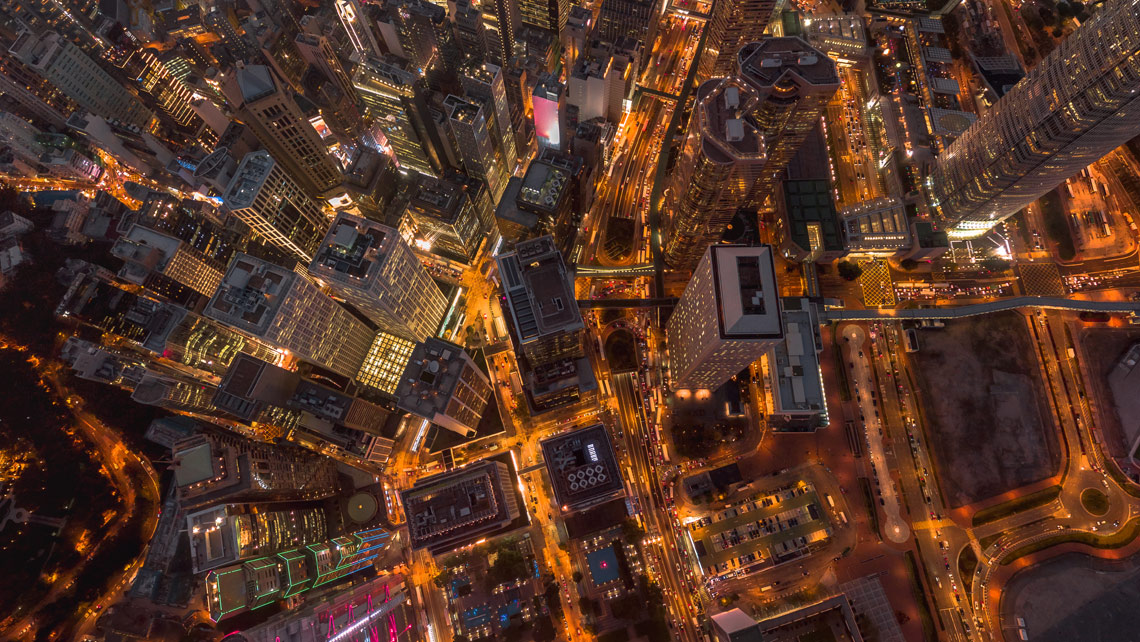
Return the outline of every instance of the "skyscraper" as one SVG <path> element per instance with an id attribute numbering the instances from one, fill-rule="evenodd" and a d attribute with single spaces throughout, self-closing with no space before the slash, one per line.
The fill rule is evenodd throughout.
<path id="1" fill-rule="evenodd" d="M 328 220 L 320 204 L 308 196 L 267 151 L 256 151 L 245 155 L 223 195 L 223 202 L 226 208 L 271 244 L 308 262 L 315 252 L 328 227 Z"/>
<path id="2" fill-rule="evenodd" d="M 696 388 L 715 389 L 757 360 L 783 338 L 780 306 L 771 248 L 767 246 L 714 245 L 708 247 L 668 321 L 666 329 L 674 388 Z"/>
<path id="3" fill-rule="evenodd" d="M 402 376 L 396 392 L 397 407 L 469 438 L 474 436 L 489 398 L 493 392 L 491 382 L 461 346 L 433 337 L 417 345 Z"/>
<path id="4" fill-rule="evenodd" d="M 710 244 L 718 242 L 738 209 L 743 206 L 766 162 L 765 141 L 753 122 L 747 116 L 760 100 L 753 88 L 738 78 L 709 79 L 698 87 L 694 107 L 682 153 L 676 164 L 667 195 L 667 216 L 663 237 L 664 258 L 672 268 L 689 271 L 696 265 Z"/>
<path id="5" fill-rule="evenodd" d="M 329 196 L 341 184 L 341 172 L 337 163 L 328 152 L 321 136 L 301 111 L 288 86 L 276 79 L 269 67 L 261 65 L 248 65 L 236 71 L 236 79 L 243 103 L 240 114 L 249 124 L 276 161 L 285 166 L 298 183 L 313 197 L 322 198 Z"/>
<path id="6" fill-rule="evenodd" d="M 464 91 L 468 99 L 481 102 L 493 133 L 500 141 L 499 145 L 506 163 L 508 176 L 512 173 L 518 157 L 508 101 L 502 71 L 499 66 L 489 63 L 471 64 L 461 71 L 460 78 Z"/>
<path id="7" fill-rule="evenodd" d="M 358 372 L 372 343 L 375 333 L 302 275 L 244 254 L 238 254 L 231 263 L 220 287 L 205 309 L 205 315 L 295 355 L 303 360 L 351 378 Z"/>
<path id="8" fill-rule="evenodd" d="M 706 27 L 708 31 L 705 50 L 698 64 L 698 78 L 703 79 L 731 74 L 735 71 L 737 64 L 737 53 L 747 43 L 760 40 L 772 17 L 777 3 L 776 0 L 717 0 L 713 5 L 710 18 Z"/>
<path id="9" fill-rule="evenodd" d="M 821 118 L 831 98 L 839 88 L 840 82 L 834 61 L 799 37 L 778 37 L 745 44 L 739 51 L 739 76 L 753 88 L 760 100 L 749 109 L 748 116 L 765 140 L 767 157 L 760 180 L 754 187 L 750 200 L 757 204 L 773 192 L 779 174 L 783 172 Z"/>
<path id="10" fill-rule="evenodd" d="M 309 269 L 314 276 L 329 283 L 335 294 L 354 306 L 386 332 L 420 342 L 435 335 L 445 313 L 447 302 L 439 288 L 395 229 L 350 214 L 342 213 L 337 217 Z"/>
<path id="11" fill-rule="evenodd" d="M 501 197 L 509 177 L 507 170 L 507 165 L 501 150 L 501 139 L 493 134 L 483 106 L 454 95 L 448 95 L 443 104 L 448 113 L 450 130 L 456 142 L 455 146 L 467 175 L 486 181 L 493 199 L 496 203 Z"/>
<path id="12" fill-rule="evenodd" d="M 1005 95 L 942 154 L 926 183 L 952 237 L 969 238 L 982 234 L 1123 143 L 1140 134 L 1140 0 L 1111 0 L 1032 69 L 1026 78 Z"/>
<path id="13" fill-rule="evenodd" d="M 366 113 L 383 135 L 387 146 L 400 168 L 435 176 L 442 168 L 439 150 L 428 134 L 428 111 L 426 103 L 427 86 L 419 75 L 409 70 L 405 62 L 391 58 L 369 58 L 356 66 L 353 77 L 353 83 L 359 94 Z"/>
<path id="14" fill-rule="evenodd" d="M 534 126 L 540 148 L 548 147 L 561 151 L 567 127 L 566 122 L 566 94 L 564 85 L 552 74 L 545 72 L 540 74 L 532 96 Z"/>
<path id="15" fill-rule="evenodd" d="M 569 0 L 517 0 L 521 22 L 528 25 L 549 31 L 554 34 L 559 34 L 565 27 L 569 11 Z"/>
<path id="16" fill-rule="evenodd" d="M 661 17 L 661 0 L 606 0 L 602 5 L 598 15 L 598 19 L 594 37 L 609 42 L 616 42 L 619 38 L 628 37 L 644 43 L 644 51 L 652 50 L 656 35 L 658 23 Z"/>
<path id="17" fill-rule="evenodd" d="M 57 33 L 49 32 L 38 37 L 25 31 L 12 45 L 11 50 L 18 59 L 34 70 L 83 108 L 99 116 L 110 118 L 144 129 L 148 127 L 153 115 L 139 100 L 78 47 L 64 39 Z"/>

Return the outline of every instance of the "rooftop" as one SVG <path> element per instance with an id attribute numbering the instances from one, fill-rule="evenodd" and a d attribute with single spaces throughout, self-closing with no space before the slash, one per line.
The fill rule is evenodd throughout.
<path id="1" fill-rule="evenodd" d="M 573 288 L 573 283 L 551 236 L 546 236 L 516 244 L 514 252 L 499 255 L 497 259 L 512 320 L 520 343 L 562 331 L 573 331 L 583 327 Z"/>
<path id="2" fill-rule="evenodd" d="M 227 207 L 232 210 L 240 210 L 251 206 L 254 200 L 276 163 L 267 151 L 261 150 L 246 154 L 226 189 L 222 199 Z"/>
<path id="3" fill-rule="evenodd" d="M 428 548 L 434 552 L 442 552 L 474 541 L 489 532 L 506 525 L 518 517 L 517 498 L 509 485 L 507 465 L 495 459 L 486 459 L 455 470 L 442 473 L 418 480 L 412 488 L 401 492 L 413 549 Z"/>
<path id="4" fill-rule="evenodd" d="M 755 93 L 748 85 L 733 78 L 718 78 L 705 81 L 698 87 L 697 94 L 701 130 L 703 134 L 702 142 L 706 154 L 722 163 L 728 163 L 741 156 L 763 156 L 766 150 L 763 136 L 746 115 L 758 99 Z"/>
<path id="5" fill-rule="evenodd" d="M 314 275 L 331 278 L 360 287 L 366 287 L 378 274 L 387 254 L 389 239 L 396 237 L 396 230 L 361 217 L 342 213 L 337 216 L 324 239 L 310 267 Z"/>
<path id="6" fill-rule="evenodd" d="M 284 268 L 239 252 L 232 261 L 220 286 L 205 310 L 213 318 L 252 334 L 263 334 L 269 327 L 285 295 L 298 275 Z"/>
<path id="7" fill-rule="evenodd" d="M 728 338 L 780 337 L 781 332 L 779 293 L 777 289 L 771 248 L 767 246 L 714 245 L 709 248 L 713 260 L 714 282 L 717 288 L 718 313 L 722 334 Z"/>
<path id="8" fill-rule="evenodd" d="M 557 211 L 562 200 L 569 192 L 570 172 L 546 162 L 536 160 L 531 162 L 522 180 L 517 199 L 518 203 L 529 209 L 550 213 Z"/>
<path id="9" fill-rule="evenodd" d="M 269 68 L 263 65 L 247 65 L 238 69 L 236 73 L 237 82 L 242 95 L 243 101 L 248 104 L 277 92 L 277 88 Z"/>
<path id="10" fill-rule="evenodd" d="M 606 427 L 601 423 L 574 430 L 543 440 L 540 445 L 556 498 L 564 512 L 576 511 L 601 503 L 621 494 L 624 488 L 611 442 Z"/>
<path id="11" fill-rule="evenodd" d="M 415 347 L 396 390 L 397 406 L 401 409 L 452 428 L 440 415 L 456 420 L 472 432 L 477 425 L 483 408 L 487 401 L 486 397 L 479 398 L 477 390 L 490 391 L 489 381 L 478 369 L 462 347 L 449 342 L 433 338 L 429 338 Z M 469 385 L 459 386 L 461 380 L 467 381 Z"/>
<path id="12" fill-rule="evenodd" d="M 810 305 L 795 305 L 806 300 L 792 300 L 785 303 L 783 311 L 784 325 L 784 341 L 775 347 L 772 374 L 775 384 L 775 409 L 778 414 L 824 413 L 826 402 L 820 372 L 816 334 L 819 322 L 811 312 Z"/>
<path id="13" fill-rule="evenodd" d="M 746 44 L 738 54 L 738 60 L 740 75 L 750 82 L 762 87 L 769 87 L 796 79 L 814 85 L 839 85 L 840 81 L 835 63 L 826 55 L 813 47 L 799 37 L 776 37 Z"/>
<path id="14" fill-rule="evenodd" d="M 445 223 L 454 223 L 462 209 L 464 204 L 468 197 L 463 185 L 439 178 L 420 175 L 412 188 L 408 208 L 415 210 L 417 214 L 426 215 Z"/>

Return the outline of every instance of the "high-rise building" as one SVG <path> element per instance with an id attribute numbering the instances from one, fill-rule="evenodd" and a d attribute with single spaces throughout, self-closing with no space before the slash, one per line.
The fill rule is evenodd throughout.
<path id="1" fill-rule="evenodd" d="M 366 114 L 386 140 L 380 141 L 394 157 L 400 168 L 405 171 L 411 170 L 430 175 L 438 175 L 442 168 L 440 146 L 429 135 L 430 118 L 426 102 L 427 87 L 420 75 L 409 70 L 406 63 L 392 58 L 369 58 L 356 66 L 352 81 L 361 98 Z"/>
<path id="2" fill-rule="evenodd" d="M 964 239 L 980 235 L 1140 133 L 1140 3 L 1136 0 L 1114 0 L 1107 2 L 1045 58 L 938 157 L 936 167 L 926 181 L 933 201 L 952 236 Z"/>
<path id="3" fill-rule="evenodd" d="M 334 83 L 341 92 L 355 101 L 355 89 L 349 76 L 329 39 L 321 35 L 302 32 L 296 36 L 296 45 L 302 57 L 326 78 Z"/>
<path id="4" fill-rule="evenodd" d="M 657 26 L 660 21 L 662 11 L 661 0 L 608 0 L 603 3 L 599 12 L 594 37 L 610 42 L 615 42 L 621 38 L 628 37 L 644 43 L 647 51 L 652 49 L 656 38 Z"/>
<path id="5" fill-rule="evenodd" d="M 545 30 L 553 34 L 559 34 L 565 28 L 569 11 L 569 0 L 517 0 L 521 23 Z"/>
<path id="6" fill-rule="evenodd" d="M 411 545 L 414 550 L 426 548 L 435 556 L 501 532 L 522 516 L 512 472 L 506 463 L 490 457 L 457 469 L 418 479 L 412 488 L 401 491 L 401 498 L 407 518 Z"/>
<path id="7" fill-rule="evenodd" d="M 334 4 L 338 16 L 348 36 L 356 57 L 362 59 L 372 56 L 381 56 L 384 51 L 379 43 L 379 39 L 373 29 L 369 19 L 358 0 L 337 0 Z"/>
<path id="8" fill-rule="evenodd" d="M 786 168 L 820 120 L 828 103 L 841 85 L 834 60 L 797 37 L 778 37 L 745 44 L 739 51 L 739 76 L 753 88 L 759 100 L 748 111 L 748 116 L 765 141 L 767 158 L 760 179 L 753 188 L 750 199 L 755 205 L 772 194 L 779 176 Z"/>
<path id="9" fill-rule="evenodd" d="M 374 332 L 302 275 L 244 254 L 238 254 L 230 264 L 220 287 L 205 309 L 207 316 L 295 355 L 300 359 L 348 377 L 354 376 L 362 364 L 375 336 Z"/>
<path id="10" fill-rule="evenodd" d="M 565 86 L 552 74 L 544 72 L 540 76 L 532 94 L 534 126 L 540 148 L 550 148 L 561 150 L 567 126 L 566 121 L 566 105 Z"/>
<path id="11" fill-rule="evenodd" d="M 381 528 L 372 528 L 297 548 L 290 548 L 269 556 L 259 557 L 213 570 L 206 577 L 206 607 L 212 619 L 216 622 L 328 584 L 371 567 L 389 544 L 391 533 Z"/>
<path id="12" fill-rule="evenodd" d="M 487 0 L 481 3 L 483 14 L 484 26 L 488 36 L 488 61 L 501 67 L 507 64 L 513 55 L 513 51 L 516 35 L 521 28 L 521 19 L 517 0 Z"/>
<path id="13" fill-rule="evenodd" d="M 501 150 L 501 138 L 494 136 L 483 106 L 454 95 L 449 95 L 444 101 L 444 107 L 448 112 L 450 130 L 455 140 L 457 150 L 466 173 L 487 183 L 494 201 L 500 199 L 508 181 L 507 162 Z"/>
<path id="14" fill-rule="evenodd" d="M 759 359 L 783 338 L 780 303 L 771 248 L 767 246 L 711 245 L 706 251 L 667 323 L 667 335 L 674 388 L 715 389 Z"/>
<path id="15" fill-rule="evenodd" d="M 175 122 L 184 127 L 193 127 L 195 131 L 201 128 L 202 121 L 192 106 L 195 101 L 194 92 L 180 79 L 173 75 L 170 71 L 150 49 L 140 49 L 131 53 L 126 65 L 139 85 L 153 97 L 161 110 L 171 117 Z"/>
<path id="16" fill-rule="evenodd" d="M 474 436 L 489 398 L 493 392 L 489 378 L 476 364 L 462 347 L 439 339 L 431 338 L 417 345 L 402 376 L 396 393 L 397 407 L 466 437 Z"/>
<path id="17" fill-rule="evenodd" d="M 421 263 L 396 230 L 367 219 L 342 213 L 337 217 L 308 270 L 313 276 L 328 282 L 334 293 L 358 309 L 384 331 L 412 340 L 421 341 L 435 335 L 446 311 L 447 300 Z"/>
<path id="18" fill-rule="evenodd" d="M 662 240 L 665 259 L 670 266 L 679 270 L 690 270 L 696 265 L 710 244 L 718 242 L 737 211 L 744 205 L 767 160 L 764 138 L 747 115 L 761 102 L 751 86 L 737 77 L 707 80 L 698 87 L 686 139 L 669 184 L 667 212 Z"/>
<path id="19" fill-rule="evenodd" d="M 78 110 L 80 106 L 63 91 L 13 55 L 12 51 L 0 51 L 0 91 L 17 103 L 27 115 L 33 116 L 62 130 L 70 114 Z"/>
<path id="20" fill-rule="evenodd" d="M 462 70 L 460 77 L 464 92 L 469 99 L 481 102 L 493 135 L 497 137 L 506 167 L 508 176 L 512 174 L 518 158 L 509 106 L 501 68 L 494 64 L 484 62 L 470 65 Z"/>
<path id="21" fill-rule="evenodd" d="M 589 360 L 584 354 L 582 343 L 584 324 L 575 299 L 573 282 L 552 236 L 544 236 L 516 244 L 513 252 L 500 254 L 496 258 L 503 287 L 502 309 L 525 382 L 526 399 L 533 413 L 539 413 L 579 401 L 598 388 Z"/>
<path id="22" fill-rule="evenodd" d="M 401 224 L 401 232 L 411 235 L 411 242 L 414 246 L 462 263 L 473 264 L 480 248 L 490 239 L 488 232 L 491 228 L 491 222 L 483 220 L 477 204 L 465 185 L 449 180 L 422 176 L 409 188 L 409 196 Z"/>
<path id="23" fill-rule="evenodd" d="M 171 281 L 206 297 L 212 296 L 221 280 L 223 266 L 176 238 L 140 225 L 134 225 L 111 247 L 111 254 L 124 260 L 124 266 L 119 272 L 120 278 L 160 293 L 169 290 L 171 286 L 156 281 Z"/>
<path id="24" fill-rule="evenodd" d="M 331 196 L 341 182 L 341 171 L 336 161 L 329 153 L 321 136 L 305 116 L 287 85 L 282 83 L 266 65 L 248 65 L 236 71 L 236 80 L 243 103 L 240 112 L 241 118 L 250 124 L 257 136 L 276 161 L 286 167 L 295 180 L 313 197 L 322 198 Z"/>
<path id="25" fill-rule="evenodd" d="M 763 642 L 764 637 L 759 623 L 740 609 L 736 608 L 715 615 L 711 618 L 713 631 L 716 642 Z"/>
<path id="26" fill-rule="evenodd" d="M 276 161 L 268 152 L 262 150 L 248 153 L 242 160 L 224 193 L 223 200 L 225 207 L 269 243 L 307 262 L 313 257 L 328 227 L 328 220 L 320 204 L 305 193 L 301 187 Z"/>
<path id="27" fill-rule="evenodd" d="M 186 510 L 223 500 L 229 503 L 261 500 L 288 501 L 320 499 L 334 495 L 339 489 L 336 467 L 332 460 L 287 444 L 263 444 L 219 430 L 207 430 L 179 440 L 172 445 L 171 453 L 175 492 L 180 506 Z"/>
<path id="28" fill-rule="evenodd" d="M 78 47 L 62 38 L 58 33 L 50 32 L 38 36 L 25 32 L 13 44 L 10 51 L 21 61 L 59 89 L 82 108 L 102 117 L 116 120 L 143 129 L 147 128 L 153 115 L 138 99 Z"/>
<path id="29" fill-rule="evenodd" d="M 732 74 L 737 68 L 737 53 L 747 43 L 761 40 L 778 4 L 775 0 L 718 0 L 714 5 L 707 25 L 706 46 L 698 65 L 698 78 L 704 79 Z"/>
<path id="30" fill-rule="evenodd" d="M 363 583 L 358 582 L 337 592 L 308 596 L 303 606 L 274 615 L 268 621 L 241 631 L 240 636 L 245 642 L 359 642 L 366 639 L 388 642 L 407 642 L 420 639 L 418 619 L 411 597 L 411 588 L 400 575 L 382 574 Z M 345 631 L 351 632 L 340 638 L 334 637 Z M 311 636 L 297 634 L 303 632 L 312 632 Z"/>

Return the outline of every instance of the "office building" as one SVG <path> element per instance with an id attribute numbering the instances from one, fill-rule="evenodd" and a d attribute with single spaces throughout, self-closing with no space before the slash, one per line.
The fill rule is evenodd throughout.
<path id="1" fill-rule="evenodd" d="M 616 42 L 622 38 L 630 38 L 645 44 L 646 50 L 651 50 L 656 39 L 657 26 L 660 21 L 662 12 L 661 0 L 608 0 L 602 4 L 599 12 L 594 37 L 608 42 Z"/>
<path id="2" fill-rule="evenodd" d="M 111 254 L 123 260 L 124 264 L 118 276 L 128 282 L 145 287 L 154 292 L 168 292 L 173 284 L 189 289 L 203 296 L 210 297 L 221 283 L 223 265 L 202 254 L 179 239 L 140 225 L 132 225 L 126 234 L 120 237 L 111 248 Z"/>
<path id="3" fill-rule="evenodd" d="M 391 534 L 380 527 L 356 532 L 329 540 L 289 549 L 270 555 L 215 569 L 206 576 L 206 608 L 213 620 L 217 622 L 332 583 L 343 578 L 374 566 L 376 559 L 387 549 Z"/>
<path id="4" fill-rule="evenodd" d="M 698 87 L 685 141 L 669 182 L 666 209 L 670 214 L 664 222 L 662 245 L 665 260 L 671 267 L 683 271 L 691 270 L 705 253 L 708 246 L 719 241 L 736 212 L 743 207 L 767 160 L 764 137 L 747 115 L 759 104 L 760 99 L 750 85 L 737 78 L 709 79 Z"/>
<path id="5" fill-rule="evenodd" d="M 985 113 L 940 155 L 926 185 L 951 237 L 977 237 L 1140 133 L 1140 4 L 1135 0 L 1114 0 L 1107 2 L 1031 70 L 1027 76 Z"/>
<path id="6" fill-rule="evenodd" d="M 410 340 L 421 341 L 435 335 L 446 311 L 447 300 L 419 260 L 395 229 L 342 212 L 337 217 L 308 270 L 313 276 L 328 283 L 336 295 L 355 307 L 384 331 Z"/>
<path id="7" fill-rule="evenodd" d="M 384 138 L 382 142 L 385 150 L 392 154 L 398 166 L 403 172 L 414 171 L 434 176 L 442 170 L 441 147 L 431 136 L 428 128 L 431 123 L 427 102 L 427 87 L 421 76 L 410 69 L 408 63 L 389 56 L 383 59 L 369 58 L 356 65 L 353 77 L 353 85 L 357 89 L 367 118 L 374 122 Z"/>
<path id="8" fill-rule="evenodd" d="M 776 0 L 720 0 L 713 5 L 710 18 L 706 24 L 706 46 L 701 58 L 698 62 L 698 79 L 728 76 L 737 70 L 737 54 L 745 44 L 761 40 L 773 16 L 777 4 Z"/>
<path id="9" fill-rule="evenodd" d="M 70 114 L 80 109 L 79 105 L 58 87 L 21 61 L 9 50 L 0 50 L 0 90 L 28 114 L 61 130 Z"/>
<path id="10" fill-rule="evenodd" d="M 369 17 L 358 0 L 335 0 L 334 5 L 337 14 L 352 46 L 354 56 L 361 60 L 371 56 L 380 56 L 385 52 L 380 44 L 380 40 L 373 28 Z"/>
<path id="11" fill-rule="evenodd" d="M 554 75 L 543 71 L 539 76 L 532 95 L 534 127 L 540 148 L 550 148 L 561 150 L 567 127 L 567 115 L 565 87 Z"/>
<path id="12" fill-rule="evenodd" d="M 253 627 L 241 630 L 240 637 L 245 642 L 358 642 L 371 635 L 376 636 L 367 639 L 385 642 L 409 642 L 420 638 L 418 621 L 411 597 L 412 589 L 400 575 L 383 574 L 378 577 L 321 595 L 313 594 L 306 596 L 304 605 L 295 610 L 284 611 Z"/>
<path id="13" fill-rule="evenodd" d="M 507 464 L 496 458 L 489 458 L 449 471 L 418 479 L 411 489 L 400 491 L 413 551 L 426 548 L 432 555 L 439 555 L 509 530 L 512 524 L 524 516 L 521 510 L 513 472 Z"/>
<path id="14" fill-rule="evenodd" d="M 469 100 L 479 101 L 482 105 L 492 131 L 499 141 L 499 145 L 506 167 L 508 177 L 512 174 L 518 159 L 516 141 L 502 70 L 498 65 L 486 62 L 479 64 L 472 64 L 461 70 L 460 79 L 464 92 Z"/>
<path id="15" fill-rule="evenodd" d="M 301 260 L 307 262 L 311 260 L 328 228 L 328 218 L 319 202 L 310 197 L 285 169 L 267 151 L 255 151 L 246 155 L 237 168 L 222 197 L 225 207 L 266 241 Z"/>
<path id="16" fill-rule="evenodd" d="M 10 50 L 14 56 L 61 91 L 82 108 L 104 118 L 112 119 L 143 129 L 148 127 L 153 115 L 138 99 L 78 47 L 54 32 L 48 32 L 38 36 L 25 32 L 15 41 Z"/>
<path id="17" fill-rule="evenodd" d="M 501 198 L 509 177 L 507 160 L 502 152 L 502 138 L 493 135 L 488 118 L 482 105 L 454 95 L 448 95 L 442 104 L 449 117 L 448 123 L 462 166 L 468 175 L 487 182 L 493 200 L 497 202 Z"/>
<path id="18" fill-rule="evenodd" d="M 759 623 L 740 609 L 734 609 L 713 615 L 712 620 L 714 638 L 716 642 L 763 642 L 764 638 L 762 635 Z"/>
<path id="19" fill-rule="evenodd" d="M 483 220 L 483 215 L 466 185 L 444 179 L 438 179 L 421 175 L 410 188 L 408 201 L 400 227 L 411 232 L 413 246 L 457 262 L 473 265 L 480 249 L 489 239 L 492 222 Z"/>
<path id="20" fill-rule="evenodd" d="M 911 247 L 911 236 L 904 205 L 898 198 L 887 196 L 864 202 L 845 208 L 838 213 L 843 225 L 847 248 L 851 254 L 874 256 L 890 255 Z"/>
<path id="21" fill-rule="evenodd" d="M 357 373 L 372 343 L 375 333 L 302 275 L 245 254 L 238 254 L 231 263 L 217 292 L 206 307 L 205 315 L 290 353 L 303 360 L 341 375 L 351 377 Z"/>
<path id="22" fill-rule="evenodd" d="M 831 98 L 839 88 L 840 82 L 836 65 L 833 60 L 798 37 L 779 37 L 748 43 L 739 49 L 739 76 L 752 87 L 758 99 L 748 110 L 748 117 L 764 139 L 767 157 L 760 179 L 755 185 L 750 200 L 757 205 L 773 193 L 779 176 L 787 167 L 820 120 Z"/>
<path id="23" fill-rule="evenodd" d="M 581 356 L 582 352 L 581 337 L 584 326 L 576 301 L 573 284 L 562 257 L 557 250 L 552 237 L 546 236 L 518 243 L 512 252 L 501 253 L 496 258 L 506 300 L 503 312 L 509 316 L 508 325 L 516 353 L 535 365 Z"/>
<path id="24" fill-rule="evenodd" d="M 517 0 L 519 17 L 522 23 L 558 35 L 565 28 L 569 11 L 570 0 Z"/>
<path id="25" fill-rule="evenodd" d="M 812 431 L 828 424 L 827 410 L 819 358 L 822 347 L 818 314 L 815 304 L 805 298 L 783 299 L 781 314 L 783 338 L 774 345 L 766 363 L 766 382 L 768 389 L 765 399 L 769 425 L 773 430 L 790 431 Z"/>
<path id="26" fill-rule="evenodd" d="M 489 398 L 493 392 L 490 379 L 475 363 L 462 347 L 439 339 L 431 338 L 417 345 L 400 380 L 396 393 L 398 408 L 428 420 L 437 425 L 467 437 L 474 436 Z"/>
<path id="27" fill-rule="evenodd" d="M 150 94 L 163 112 L 180 125 L 189 129 L 189 133 L 207 133 L 206 143 L 222 132 L 209 130 L 202 131 L 204 123 L 194 109 L 194 104 L 197 100 L 192 90 L 180 79 L 173 74 L 154 52 L 148 49 L 140 49 L 131 53 L 127 63 L 127 68 L 143 90 Z"/>
<path id="28" fill-rule="evenodd" d="M 715 245 L 708 247 L 667 323 L 670 366 L 674 388 L 715 389 L 759 359 L 783 338 L 780 307 L 771 248 L 767 246 Z"/>
<path id="29" fill-rule="evenodd" d="M 261 500 L 288 501 L 320 499 L 332 496 L 340 490 L 335 464 L 332 460 L 287 444 L 264 444 L 211 428 L 203 428 L 203 432 L 179 439 L 172 445 L 171 454 L 175 491 L 180 507 L 190 509 L 223 500 L 228 503 L 257 501 Z"/>
<path id="30" fill-rule="evenodd" d="M 606 427 L 600 423 L 565 432 L 543 440 L 540 444 L 557 503 L 563 513 L 577 512 L 607 502 L 624 494 L 624 487 L 615 453 Z"/>
<path id="31" fill-rule="evenodd" d="M 598 389 L 588 357 L 584 355 L 582 344 L 583 321 L 575 299 L 573 282 L 552 237 L 544 237 L 517 243 L 513 252 L 500 254 L 496 258 L 505 298 L 502 309 L 523 377 L 527 402 L 533 415 L 580 401 Z"/>
<path id="32" fill-rule="evenodd" d="M 328 539 L 328 524 L 324 509 L 313 502 L 291 504 L 223 504 L 195 511 L 188 511 L 186 515 L 186 529 L 190 543 L 190 554 L 194 572 L 201 573 L 233 563 L 323 541 Z"/>
<path id="33" fill-rule="evenodd" d="M 355 89 L 333 45 L 329 39 L 322 35 L 307 33 L 300 33 L 296 36 L 295 43 L 302 57 L 323 76 L 334 83 L 343 95 L 355 103 Z M 347 0 L 340 0 L 341 4 Z"/>
<path id="34" fill-rule="evenodd" d="M 341 168 L 330 154 L 321 136 L 297 103 L 290 89 L 265 65 L 248 65 L 237 70 L 235 76 L 242 103 L 239 115 L 242 120 L 248 123 L 274 159 L 281 164 L 306 192 L 314 198 L 326 198 L 332 196 L 341 183 Z"/>
<path id="35" fill-rule="evenodd" d="M 457 46 L 468 59 L 475 60 L 485 60 L 488 53 L 489 38 L 498 37 L 489 33 L 484 22 L 482 9 L 470 0 L 451 0 L 449 4 L 450 16 L 453 26 Z"/>
<path id="36" fill-rule="evenodd" d="M 600 41 L 592 42 L 588 50 L 583 51 L 569 76 L 566 87 L 567 104 L 577 108 L 579 124 L 598 118 L 603 118 L 615 124 L 620 122 L 625 110 L 626 101 L 631 99 L 635 88 L 642 48 L 640 42 L 624 36 L 616 44 Z"/>

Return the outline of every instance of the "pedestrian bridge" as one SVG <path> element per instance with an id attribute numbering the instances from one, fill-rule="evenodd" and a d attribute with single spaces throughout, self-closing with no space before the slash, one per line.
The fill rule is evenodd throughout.
<path id="1" fill-rule="evenodd" d="M 576 278 L 632 277 L 643 276 L 648 276 L 654 274 L 654 265 L 650 263 L 624 266 L 576 265 L 574 268 Z"/>
<path id="2" fill-rule="evenodd" d="M 1125 313 L 1140 313 L 1140 302 L 1130 301 L 1097 301 L 1051 297 L 1020 296 L 988 302 L 951 307 L 904 309 L 877 309 L 855 310 L 832 309 L 821 313 L 821 321 L 929 320 L 945 320 L 963 318 L 1022 308 L 1040 308 L 1086 312 Z"/>
<path id="3" fill-rule="evenodd" d="M 582 309 L 616 309 L 662 307 L 672 307 L 677 303 L 678 299 L 674 298 L 643 298 L 641 299 L 581 299 L 577 300 L 578 307 Z"/>

